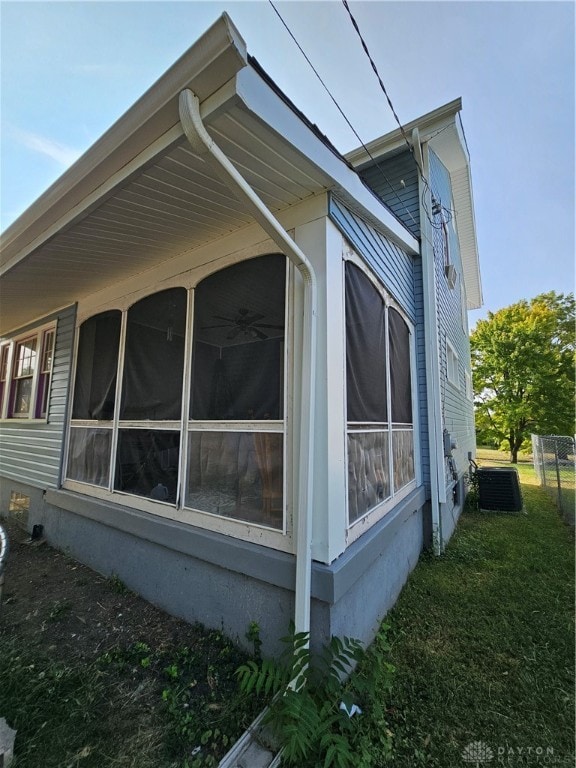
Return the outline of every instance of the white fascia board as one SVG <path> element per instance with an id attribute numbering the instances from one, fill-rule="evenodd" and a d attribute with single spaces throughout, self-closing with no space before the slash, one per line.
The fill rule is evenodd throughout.
<path id="1" fill-rule="evenodd" d="M 83 201 L 109 182 L 111 177 L 120 177 L 127 166 L 133 167 L 135 159 L 149 155 L 149 146 L 179 126 L 178 95 L 183 88 L 191 88 L 203 102 L 222 87 L 247 65 L 246 44 L 227 14 L 223 14 L 183 55 L 173 66 L 169 68 L 119 120 L 6 230 L 2 237 L 1 265 L 11 264 L 30 253 L 29 243 L 37 240 L 70 210 L 82 206 Z"/>
<path id="2" fill-rule="evenodd" d="M 477 242 L 469 154 L 458 114 L 450 125 L 430 138 L 428 144 L 450 173 L 452 190 L 456 212 L 456 228 L 459 241 L 468 310 L 481 308 L 483 302 Z"/>
<path id="3" fill-rule="evenodd" d="M 458 98 L 426 114 L 403 125 L 403 133 L 399 128 L 389 132 L 360 147 L 349 152 L 345 156 L 346 160 L 359 170 L 382 157 L 407 146 L 405 136 L 411 137 L 414 127 L 418 129 L 421 142 L 429 140 L 436 133 L 454 121 L 455 115 L 462 109 L 461 99 Z"/>
<path id="4" fill-rule="evenodd" d="M 418 241 L 404 226 L 363 183 L 355 172 L 311 130 L 273 89 L 249 66 L 237 75 L 237 93 L 245 108 L 250 111 L 255 118 L 292 145 L 306 160 L 312 164 L 323 179 L 326 189 L 336 194 L 339 198 L 412 255 L 419 254 L 420 248 Z"/>

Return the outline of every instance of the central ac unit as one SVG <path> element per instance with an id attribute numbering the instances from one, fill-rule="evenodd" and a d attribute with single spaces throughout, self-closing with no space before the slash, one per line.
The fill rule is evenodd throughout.
<path id="1" fill-rule="evenodd" d="M 478 480 L 479 506 L 481 510 L 519 512 L 524 508 L 517 470 L 513 468 L 482 467 L 476 470 L 476 475 Z"/>

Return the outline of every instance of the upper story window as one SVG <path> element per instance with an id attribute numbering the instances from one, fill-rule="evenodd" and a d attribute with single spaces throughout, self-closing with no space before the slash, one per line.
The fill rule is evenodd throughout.
<path id="1" fill-rule="evenodd" d="M 55 327 L 51 326 L 12 340 L 0 346 L 0 408 L 3 418 L 40 419 L 47 416 L 54 351 Z"/>

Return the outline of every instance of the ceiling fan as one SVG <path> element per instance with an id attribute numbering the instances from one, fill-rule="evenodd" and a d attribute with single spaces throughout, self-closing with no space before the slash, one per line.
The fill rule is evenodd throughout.
<path id="1" fill-rule="evenodd" d="M 246 338 L 264 340 L 269 336 L 260 329 L 267 329 L 284 330 L 284 325 L 265 324 L 258 321 L 265 319 L 265 315 L 256 313 L 250 313 L 250 309 L 240 308 L 234 317 L 226 317 L 218 315 L 213 315 L 214 319 L 226 321 L 225 323 L 208 326 L 203 326 L 203 330 L 222 328 L 228 328 L 232 329 L 226 335 L 226 339 L 231 340 L 236 338 L 241 335 Z"/>

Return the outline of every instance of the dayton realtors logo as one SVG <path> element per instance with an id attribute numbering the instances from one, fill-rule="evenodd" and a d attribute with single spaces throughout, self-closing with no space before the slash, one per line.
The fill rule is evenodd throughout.
<path id="1" fill-rule="evenodd" d="M 481 741 L 477 741 L 469 744 L 465 747 L 462 753 L 462 758 L 464 762 L 471 764 L 478 768 L 487 763 L 493 761 L 494 757 L 493 750 L 485 743 Z"/>
<path id="2" fill-rule="evenodd" d="M 551 765 L 555 763 L 554 749 L 550 747 L 533 746 L 513 747 L 508 745 L 493 747 L 481 741 L 475 741 L 468 744 L 464 749 L 461 756 L 464 762 L 476 768 L 480 768 L 489 764 L 501 766 L 526 766 Z"/>

